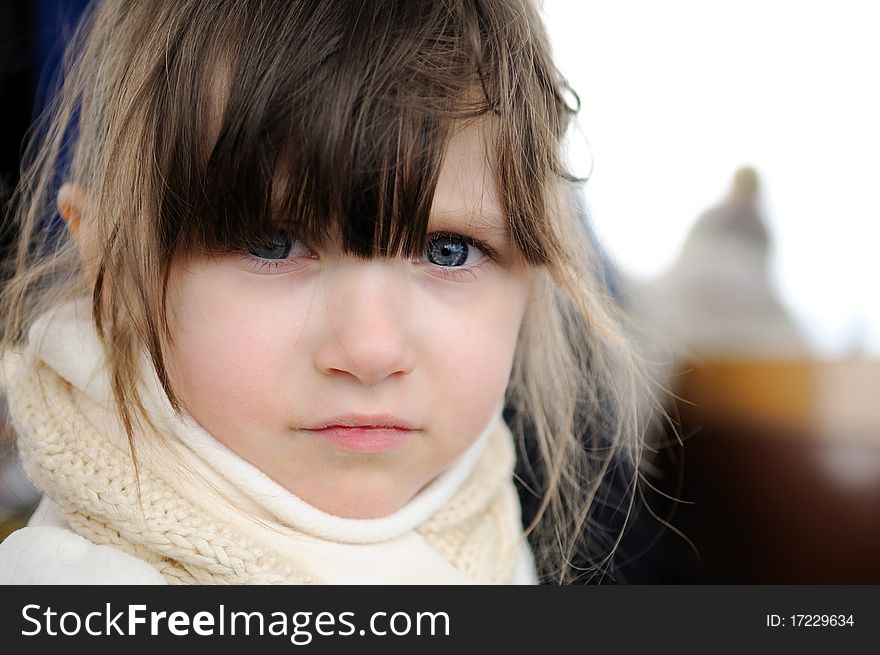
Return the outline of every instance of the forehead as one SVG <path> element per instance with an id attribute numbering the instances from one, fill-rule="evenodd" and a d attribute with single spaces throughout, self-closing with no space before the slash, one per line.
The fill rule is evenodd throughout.
<path id="1" fill-rule="evenodd" d="M 494 151 L 495 136 L 488 118 L 460 123 L 452 130 L 445 151 L 438 178 L 432 206 L 432 226 L 465 222 L 473 227 L 490 230 L 506 230 L 506 221 L 499 196 L 495 172 L 495 166 L 490 153 Z"/>

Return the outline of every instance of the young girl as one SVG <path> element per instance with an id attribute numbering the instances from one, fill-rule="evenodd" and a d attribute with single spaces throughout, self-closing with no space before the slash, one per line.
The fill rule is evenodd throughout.
<path id="1" fill-rule="evenodd" d="M 615 543 L 592 524 L 600 484 L 610 466 L 625 463 L 632 475 L 639 457 L 641 377 L 610 301 L 602 291 L 560 154 L 572 111 L 531 0 L 229 1 L 131 1 L 99 3 L 85 20 L 72 45 L 62 93 L 18 195 L 16 268 L 3 297 L 6 393 L 23 467 L 45 497 L 29 525 L 0 546 L 0 577 L 4 582 L 231 583 L 564 583 L 608 568 Z M 513 474 L 519 456 L 518 484 L 536 508 L 525 526 Z"/>

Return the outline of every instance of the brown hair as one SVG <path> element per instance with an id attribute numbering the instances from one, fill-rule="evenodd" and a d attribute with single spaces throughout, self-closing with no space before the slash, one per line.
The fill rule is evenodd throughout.
<path id="1" fill-rule="evenodd" d="M 20 234 L 13 277 L 4 290 L 4 344 L 16 343 L 38 315 L 67 298 L 91 293 L 95 323 L 106 347 L 116 402 L 135 455 L 134 420 L 148 419 L 137 394 L 137 353 L 145 347 L 174 408 L 181 409 L 163 358 L 170 340 L 165 302 L 171 258 L 187 250 L 243 250 L 284 230 L 307 242 L 319 242 L 334 229 L 346 251 L 362 257 L 412 255 L 424 248 L 431 204 L 450 130 L 461 120 L 481 119 L 491 126 L 494 151 L 489 153 L 511 233 L 526 262 L 545 271 L 546 287 L 526 313 L 508 392 L 508 401 L 517 407 L 521 453 L 531 452 L 526 483 L 541 500 L 537 518 L 529 528 L 542 577 L 565 583 L 580 573 L 570 564 L 575 553 L 594 552 L 587 526 L 602 478 L 613 461 L 638 462 L 642 444 L 638 400 L 644 397 L 642 377 L 614 307 L 591 268 L 597 262 L 575 208 L 560 152 L 573 111 L 565 102 L 566 85 L 551 61 L 548 41 L 535 6 L 528 0 L 372 0 L 368 2 L 264 0 L 159 0 L 100 3 L 83 22 L 69 50 L 65 83 L 18 191 L 15 216 Z M 80 240 L 97 252 L 95 270 L 85 270 L 67 231 L 58 231 L 54 199 L 62 180 L 74 180 L 88 197 Z M 595 559 L 597 571 L 610 560 L 612 545 Z"/>

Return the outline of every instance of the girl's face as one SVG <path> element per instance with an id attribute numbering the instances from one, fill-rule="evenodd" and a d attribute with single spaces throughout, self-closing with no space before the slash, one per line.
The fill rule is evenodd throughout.
<path id="1" fill-rule="evenodd" d="M 305 501 L 326 512 L 343 517 L 376 518 L 396 512 L 471 445 L 498 411 L 509 377 L 519 329 L 536 275 L 520 258 L 506 226 L 492 176 L 486 162 L 481 128 L 471 124 L 452 136 L 440 175 L 429 226 L 429 245 L 423 257 L 413 260 L 397 258 L 356 259 L 334 246 L 279 242 L 253 252 L 218 256 L 189 256 L 173 263 L 169 315 L 175 340 L 168 357 L 173 380 L 187 413 L 223 444 Z"/>

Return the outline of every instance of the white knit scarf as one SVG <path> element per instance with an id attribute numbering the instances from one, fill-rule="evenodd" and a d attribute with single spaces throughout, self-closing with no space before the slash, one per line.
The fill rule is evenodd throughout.
<path id="1" fill-rule="evenodd" d="M 7 360 L 7 401 L 24 467 L 31 480 L 59 506 L 71 529 L 95 543 L 113 545 L 153 565 L 171 583 L 261 583 L 402 584 L 535 583 L 531 554 L 523 537 L 518 498 L 512 480 L 514 455 L 511 435 L 498 413 L 472 447 L 397 512 L 379 519 L 348 519 L 329 515 L 303 501 L 226 448 L 189 417 L 175 415 L 146 356 L 141 357 L 141 398 L 161 437 L 141 431 L 136 434 L 138 473 L 136 477 L 126 437 L 113 408 L 110 382 L 102 348 L 85 300 L 62 306 L 34 323 L 23 355 Z"/>

